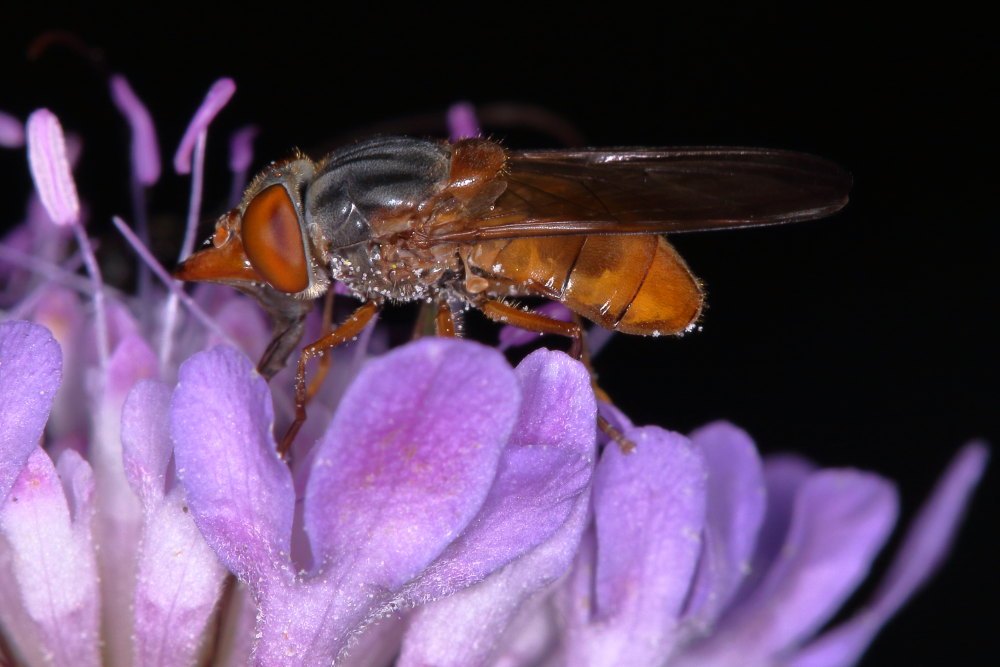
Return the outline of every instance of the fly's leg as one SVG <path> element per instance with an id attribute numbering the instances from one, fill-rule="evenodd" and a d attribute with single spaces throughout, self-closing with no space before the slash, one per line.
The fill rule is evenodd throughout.
<path id="1" fill-rule="evenodd" d="M 583 358 L 583 328 L 576 322 L 565 322 L 537 313 L 528 311 L 494 300 L 488 300 L 478 306 L 487 317 L 499 323 L 508 324 L 531 331 L 543 334 L 552 334 L 565 336 L 571 339 L 569 355 L 579 360 Z"/>
<path id="2" fill-rule="evenodd" d="M 571 338 L 570 355 L 584 363 L 592 380 L 592 385 L 598 398 L 606 400 L 608 395 L 596 385 L 594 372 L 584 344 L 584 330 L 578 318 L 575 317 L 573 322 L 565 322 L 537 313 L 525 311 L 499 301 L 491 300 L 478 305 L 483 313 L 489 318 L 500 323 L 509 324 L 531 331 L 543 334 L 562 335 Z M 622 453 L 627 454 L 635 449 L 635 445 L 603 417 L 598 414 L 597 423 L 599 428 L 617 443 Z"/>
<path id="3" fill-rule="evenodd" d="M 438 336 L 447 337 L 457 337 L 457 331 L 455 318 L 447 299 L 443 297 L 437 301 L 437 310 L 435 318 L 435 328 Z"/>
<path id="4" fill-rule="evenodd" d="M 602 432 L 617 443 L 623 454 L 627 454 L 634 450 L 636 445 L 628 439 L 604 417 L 598 414 L 597 421 L 598 426 Z M 597 398 L 602 401 L 613 405 L 611 398 L 598 384 L 596 372 L 592 365 L 590 351 L 585 342 L 582 346 L 582 353 L 580 360 L 588 371 L 591 380 L 591 384 Z M 574 313 L 573 319 L 583 332 L 582 319 Z"/>
<path id="5" fill-rule="evenodd" d="M 310 402 L 314 397 L 321 387 L 329 371 L 332 361 L 331 355 L 322 355 L 320 358 L 317 371 L 309 385 L 306 395 L 306 403 Z M 322 319 L 321 340 L 330 334 L 332 327 L 333 305 L 335 290 L 331 288 L 327 290 L 324 301 Z"/>
<path id="6" fill-rule="evenodd" d="M 306 418 L 306 406 L 308 399 L 306 380 L 306 365 L 309 360 L 357 337 L 380 309 L 380 304 L 373 302 L 367 302 L 362 305 L 338 327 L 303 349 L 299 358 L 295 380 L 295 418 L 282 440 L 278 449 L 279 456 L 285 457 L 290 449 L 294 439 Z"/>

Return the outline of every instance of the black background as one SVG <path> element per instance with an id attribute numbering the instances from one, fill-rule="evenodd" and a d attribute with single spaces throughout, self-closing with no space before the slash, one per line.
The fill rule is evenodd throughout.
<path id="1" fill-rule="evenodd" d="M 258 164 L 378 121 L 443 110 L 455 100 L 537 104 L 572 121 L 592 145 L 756 145 L 808 151 L 834 159 L 854 173 L 852 204 L 832 219 L 777 228 L 684 236 L 675 243 L 709 290 L 702 332 L 676 340 L 617 337 L 596 362 L 603 384 L 633 419 L 683 430 L 723 417 L 748 429 L 764 452 L 797 450 L 826 465 L 871 468 L 899 482 L 905 523 L 955 450 L 973 436 L 998 440 L 994 206 L 997 172 L 993 167 L 995 108 L 987 105 L 988 92 L 996 93 L 996 45 L 983 16 L 921 13 L 914 7 L 799 9 L 672 6 L 644 14 L 611 2 L 596 12 L 490 5 L 401 12 L 382 6 L 368 13 L 284 3 L 260 12 L 175 5 L 168 15 L 133 9 L 108 16 L 40 4 L 0 27 L 0 108 L 23 117 L 34 108 L 47 105 L 87 142 L 78 184 L 97 226 L 114 213 L 128 213 L 127 133 L 94 66 L 64 47 L 52 48 L 32 62 L 25 55 L 31 40 L 49 29 L 67 29 L 99 52 L 106 70 L 124 72 L 151 109 L 167 159 L 210 82 L 222 75 L 235 77 L 239 92 L 218 120 L 209 145 L 208 207 L 217 211 L 228 186 L 224 136 L 245 122 L 259 123 Z M 978 494 L 953 556 L 942 572 L 882 633 L 864 664 L 977 664 L 998 653 L 991 603 L 996 603 L 995 473 L 990 472 Z M 16 223 L 29 185 L 21 154 L 0 151 L 0 224 Z M 186 181 L 167 172 L 152 201 L 154 211 L 181 216 L 186 206 Z M 180 232 L 163 217 L 157 251 L 167 259 Z"/>

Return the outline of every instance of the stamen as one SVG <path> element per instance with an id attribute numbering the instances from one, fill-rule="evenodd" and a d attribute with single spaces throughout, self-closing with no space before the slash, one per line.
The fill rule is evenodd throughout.
<path id="1" fill-rule="evenodd" d="M 125 77 L 121 75 L 113 75 L 110 81 L 110 89 L 113 102 L 128 122 L 131 132 L 131 190 L 134 219 L 138 236 L 146 247 L 150 244 L 145 188 L 154 185 L 159 179 L 161 172 L 160 154 L 154 125 L 149 111 L 135 93 Z M 149 270 L 146 265 L 140 263 L 138 279 L 139 296 L 142 300 L 148 298 L 151 290 Z"/>
<path id="2" fill-rule="evenodd" d="M 230 207 L 234 207 L 239 204 L 248 179 L 249 169 L 253 159 L 253 143 L 259 131 L 259 127 L 255 125 L 247 125 L 233 132 L 230 139 L 229 166 L 233 174 L 229 202 Z"/>
<path id="3" fill-rule="evenodd" d="M 203 182 L 204 160 L 208 126 L 233 95 L 236 88 L 232 79 L 222 78 L 213 84 L 189 125 L 174 156 L 174 169 L 181 174 L 192 173 L 191 195 L 184 237 L 178 261 L 182 261 L 192 253 L 200 210 Z M 172 351 L 172 341 L 176 318 L 177 302 L 176 292 L 172 291 L 165 306 L 163 336 L 160 349 L 160 358 L 161 366 L 166 367 Z"/>
<path id="4" fill-rule="evenodd" d="M 180 283 L 171 276 L 155 258 L 132 230 L 127 223 L 117 216 L 113 216 L 112 220 L 116 227 L 134 249 L 140 258 L 171 292 L 189 311 L 194 317 L 227 344 L 236 347 L 240 347 L 183 289 Z"/>
<path id="5" fill-rule="evenodd" d="M 62 266 L 50 262 L 44 259 L 30 255 L 11 247 L 0 244 L 0 259 L 6 263 L 38 274 L 45 278 L 45 283 L 59 283 L 88 296 L 93 296 L 94 285 L 87 279 L 72 272 L 82 264 L 82 256 L 78 254 L 73 255 L 69 260 L 65 260 Z"/>
<path id="6" fill-rule="evenodd" d="M 23 146 L 25 141 L 23 124 L 14 116 L 0 110 L 0 147 L 15 149 Z"/>
<path id="7" fill-rule="evenodd" d="M 58 120 L 54 114 L 46 109 L 39 109 L 32 113 L 27 122 L 28 157 L 31 173 L 41 200 L 51 219 L 58 225 L 64 226 L 78 223 L 80 206 L 67 155 L 65 138 Z"/>
<path id="8" fill-rule="evenodd" d="M 218 113 L 225 105 L 235 92 L 236 88 L 234 81 L 229 78 L 223 78 L 216 81 L 209 90 L 203 102 L 196 112 L 184 135 L 174 156 L 174 167 L 178 174 L 187 174 L 192 172 L 192 163 L 191 156 L 198 134 L 207 129 Z"/>
<path id="9" fill-rule="evenodd" d="M 95 309 L 98 355 L 102 370 L 106 368 L 109 355 L 109 337 L 105 315 L 103 281 L 93 249 L 79 220 L 80 206 L 67 155 L 65 138 L 58 118 L 45 108 L 37 110 L 30 115 L 27 122 L 27 141 L 29 165 L 36 188 L 43 205 L 55 224 L 72 226 L 89 275 L 94 287 L 93 301 Z"/>
<path id="10" fill-rule="evenodd" d="M 468 102 L 460 102 L 454 104 L 448 109 L 447 116 L 447 120 L 451 141 L 454 142 L 467 138 L 481 137 L 481 132 L 476 115 L 474 106 Z"/>
<path id="11" fill-rule="evenodd" d="M 28 293 L 11 309 L 5 313 L 0 319 L 7 320 L 18 320 L 27 319 L 39 303 L 49 292 L 50 285 L 54 283 L 62 284 L 89 296 L 93 295 L 93 287 L 89 281 L 71 272 L 77 270 L 83 263 L 83 259 L 80 253 L 76 253 L 64 262 L 65 267 L 54 267 L 64 275 L 56 275 L 48 274 L 46 281 L 37 285 Z M 18 263 L 14 261 L 10 263 Z"/>
<path id="12" fill-rule="evenodd" d="M 110 81 L 110 89 L 113 102 L 125 118 L 131 128 L 131 161 L 134 178 L 143 186 L 153 186 L 158 180 L 161 173 L 160 154 L 154 125 L 149 111 L 135 93 L 123 75 L 113 75 Z"/>

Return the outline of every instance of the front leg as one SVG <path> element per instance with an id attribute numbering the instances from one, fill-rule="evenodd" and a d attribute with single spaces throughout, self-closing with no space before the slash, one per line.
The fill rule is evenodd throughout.
<path id="1" fill-rule="evenodd" d="M 290 449 L 295 437 L 306 419 L 306 405 L 308 401 L 308 394 L 306 380 L 306 365 L 309 360 L 325 353 L 359 335 L 381 308 L 381 304 L 373 301 L 364 303 L 342 324 L 302 350 L 299 358 L 295 380 L 295 418 L 278 447 L 279 456 L 285 457 Z"/>

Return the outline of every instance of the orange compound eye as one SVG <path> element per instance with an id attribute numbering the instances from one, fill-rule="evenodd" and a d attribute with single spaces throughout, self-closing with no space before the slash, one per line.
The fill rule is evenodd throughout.
<path id="1" fill-rule="evenodd" d="M 269 187 L 254 197 L 243 214 L 242 227 L 242 238 L 247 258 L 261 277 L 277 290 L 288 293 L 299 292 L 307 288 L 309 283 L 305 252 L 297 213 L 284 187 L 278 184 Z"/>

